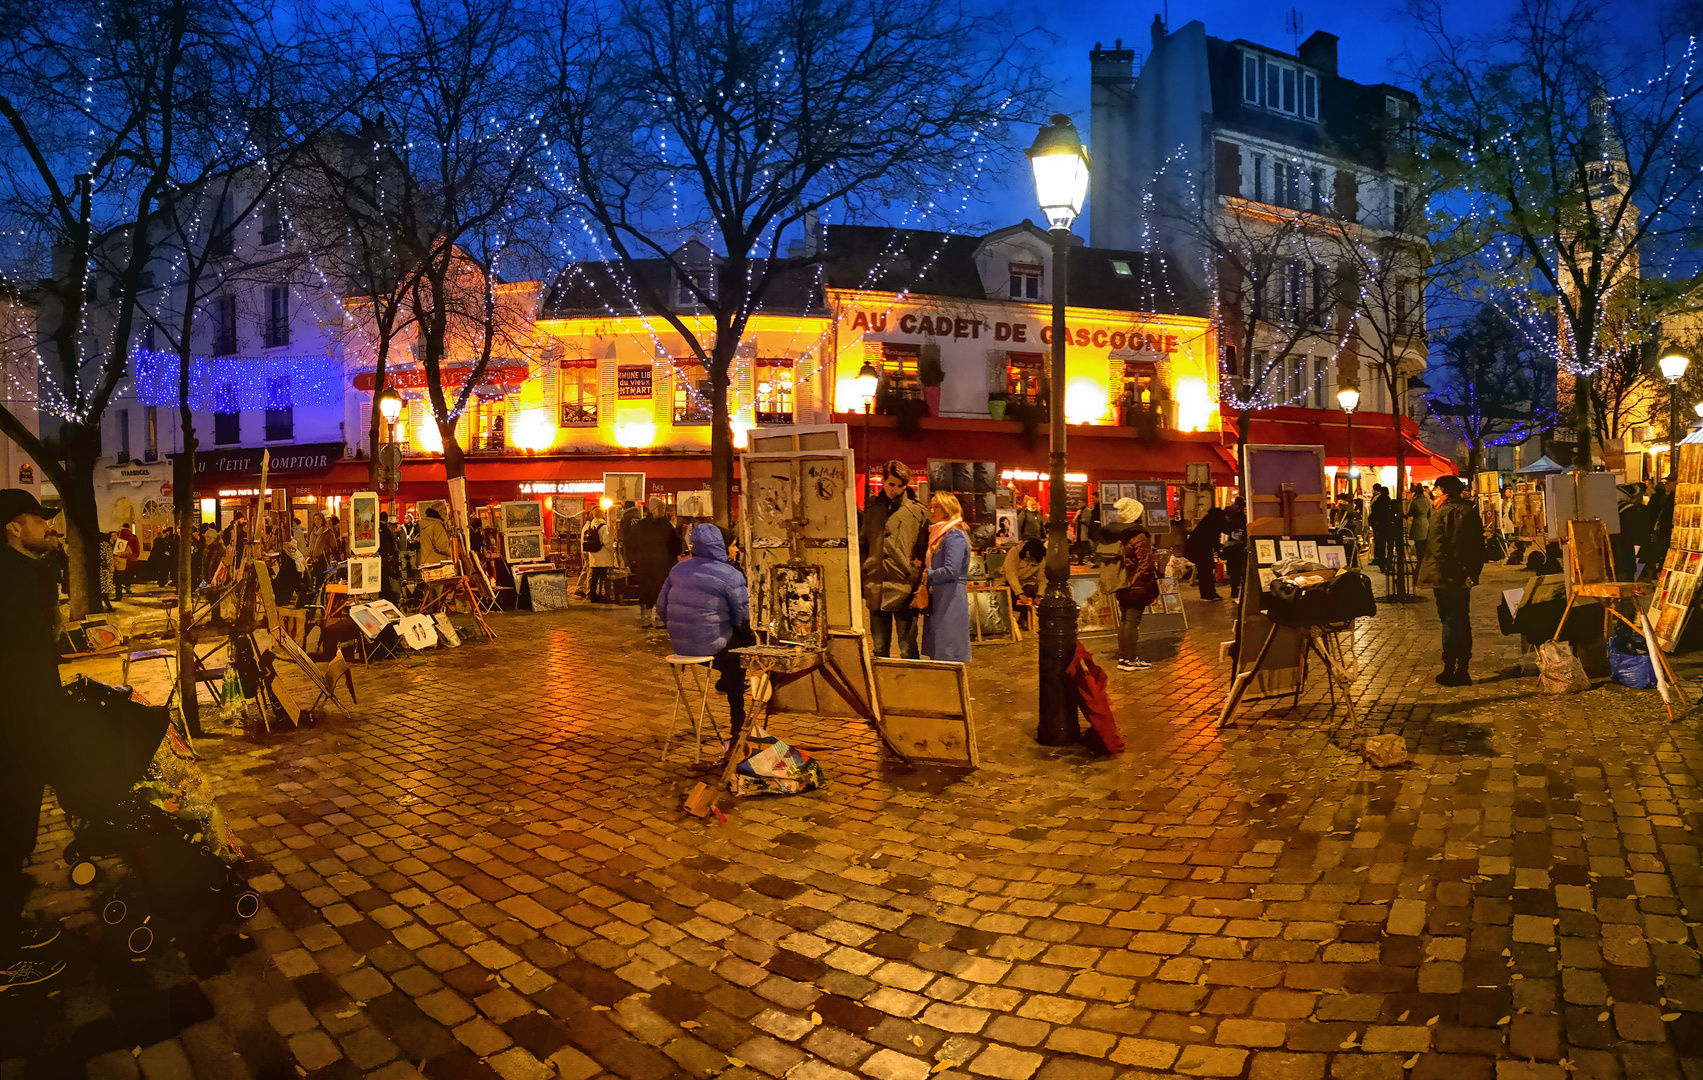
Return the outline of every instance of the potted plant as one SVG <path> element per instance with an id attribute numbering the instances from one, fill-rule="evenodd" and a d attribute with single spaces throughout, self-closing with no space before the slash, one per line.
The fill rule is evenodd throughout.
<path id="1" fill-rule="evenodd" d="M 991 391 L 988 395 L 988 411 L 992 420 L 1001 420 L 1005 419 L 1008 403 L 1008 394 L 1004 391 Z"/>
<path id="2" fill-rule="evenodd" d="M 930 415 L 937 415 L 939 410 L 940 387 L 944 381 L 945 375 L 938 344 L 925 344 L 919 349 L 918 364 L 918 380 L 922 387 L 924 401 Z"/>

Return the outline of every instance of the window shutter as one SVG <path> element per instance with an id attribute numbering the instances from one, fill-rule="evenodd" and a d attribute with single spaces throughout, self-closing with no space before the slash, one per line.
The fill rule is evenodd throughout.
<path id="1" fill-rule="evenodd" d="M 1124 385 L 1124 360 L 1119 357 L 1110 357 L 1108 361 L 1107 378 L 1108 412 L 1114 411 L 1121 398 Z"/>
<path id="2" fill-rule="evenodd" d="M 731 418 L 737 418 L 749 424 L 755 422 L 754 360 L 738 356 L 732 363 L 729 381 L 729 391 L 733 399 L 728 411 Z"/>
<path id="3" fill-rule="evenodd" d="M 811 357 L 803 357 L 796 361 L 793 371 L 794 381 L 794 422 L 800 424 L 816 422 L 815 388 L 820 378 L 820 368 Z"/>
<path id="4" fill-rule="evenodd" d="M 544 407 L 553 413 L 558 400 L 558 390 L 560 383 L 560 361 L 555 349 L 547 347 L 543 351 L 540 361 L 541 373 L 541 388 Z"/>
<path id="5" fill-rule="evenodd" d="M 1241 152 L 1239 147 L 1235 144 L 1224 141 L 1216 141 L 1216 190 L 1218 194 L 1233 197 L 1240 196 L 1242 183 L 1241 172 Z"/>
<path id="6" fill-rule="evenodd" d="M 673 388 L 670 378 L 673 370 L 672 359 L 665 357 L 653 358 L 652 404 L 653 410 L 653 423 L 660 428 L 670 425 L 672 421 Z"/>
<path id="7" fill-rule="evenodd" d="M 988 383 L 987 388 L 989 393 L 1005 393 L 1008 389 L 1008 354 L 1006 350 L 987 350 L 988 367 L 987 376 Z"/>
<path id="8" fill-rule="evenodd" d="M 1353 221 L 1358 221 L 1358 177 L 1350 170 L 1338 168 L 1335 178 L 1335 212 L 1339 217 Z"/>
<path id="9" fill-rule="evenodd" d="M 359 432 L 358 437 L 352 441 L 370 455 L 371 451 L 370 441 L 372 410 L 372 401 L 369 397 L 360 401 L 359 410 Z"/>
<path id="10" fill-rule="evenodd" d="M 617 388 L 617 374 L 615 360 L 604 360 L 599 362 L 598 371 L 598 420 L 600 426 L 613 428 L 616 420 Z"/>

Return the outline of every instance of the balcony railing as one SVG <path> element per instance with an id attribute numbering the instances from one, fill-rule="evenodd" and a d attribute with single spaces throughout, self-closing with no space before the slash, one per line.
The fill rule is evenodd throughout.
<path id="1" fill-rule="evenodd" d="M 597 407 L 594 402 L 589 404 L 573 403 L 562 403 L 561 408 L 560 426 L 595 426 L 598 421 Z"/>
<path id="2" fill-rule="evenodd" d="M 284 235 L 284 226 L 282 221 L 275 221 L 263 225 L 260 236 L 261 245 L 273 245 L 282 243 Z"/>
<path id="3" fill-rule="evenodd" d="M 754 414 L 757 425 L 791 425 L 793 421 L 793 413 L 789 411 L 758 411 Z"/>
<path id="4" fill-rule="evenodd" d="M 713 419 L 712 409 L 707 406 L 687 405 L 689 406 L 676 406 L 674 410 L 674 425 L 709 425 Z"/>
<path id="5" fill-rule="evenodd" d="M 286 346 L 290 343 L 290 324 L 288 319 L 273 318 L 268 320 L 264 328 L 263 338 L 265 348 L 276 348 Z"/>
<path id="6" fill-rule="evenodd" d="M 211 257 L 218 258 L 231 256 L 234 252 L 234 236 L 231 232 L 227 231 L 212 238 L 208 245 L 208 252 Z"/>

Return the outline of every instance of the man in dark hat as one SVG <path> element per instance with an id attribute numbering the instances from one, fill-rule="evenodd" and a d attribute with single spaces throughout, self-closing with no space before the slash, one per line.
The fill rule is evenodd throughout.
<path id="1" fill-rule="evenodd" d="M 48 513 L 26 489 L 0 489 L 0 527 L 5 533 L 0 549 L 0 686 L 6 689 L 0 697 L 0 990 L 42 982 L 63 971 L 64 961 L 43 956 L 37 949 L 58 937 L 58 926 L 26 928 L 21 917 L 29 883 L 23 869 L 34 849 L 48 770 L 46 740 L 54 716 L 64 709 L 59 675 L 57 577 L 55 562 L 45 557 L 59 546 Z"/>
<path id="2" fill-rule="evenodd" d="M 1476 585 L 1485 560 L 1483 525 L 1473 504 L 1465 496 L 1466 484 L 1459 476 L 1443 476 L 1435 486 L 1446 494 L 1445 500 L 1432 512 L 1428 547 L 1417 578 L 1417 585 L 1433 588 L 1440 620 L 1444 669 L 1435 680 L 1445 686 L 1463 686 L 1472 683 L 1467 669 L 1471 658 L 1470 589 Z"/>

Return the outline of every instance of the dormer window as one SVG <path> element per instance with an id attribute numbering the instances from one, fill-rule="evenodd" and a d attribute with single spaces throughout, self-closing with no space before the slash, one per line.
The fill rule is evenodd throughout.
<path id="1" fill-rule="evenodd" d="M 1122 277 L 1129 277 L 1133 276 L 1130 264 L 1126 261 L 1120 260 L 1112 260 L 1111 265 L 1113 270 L 1116 275 Z"/>
<path id="2" fill-rule="evenodd" d="M 1040 287 L 1043 268 L 1040 264 L 1024 263 L 1009 263 L 1009 289 L 1011 298 L 1037 300 L 1040 296 Z"/>
<path id="3" fill-rule="evenodd" d="M 1245 51 L 1242 55 L 1243 71 L 1243 98 L 1245 103 L 1287 115 L 1314 121 L 1318 118 L 1319 102 L 1319 81 L 1315 73 L 1261 54 Z"/>

